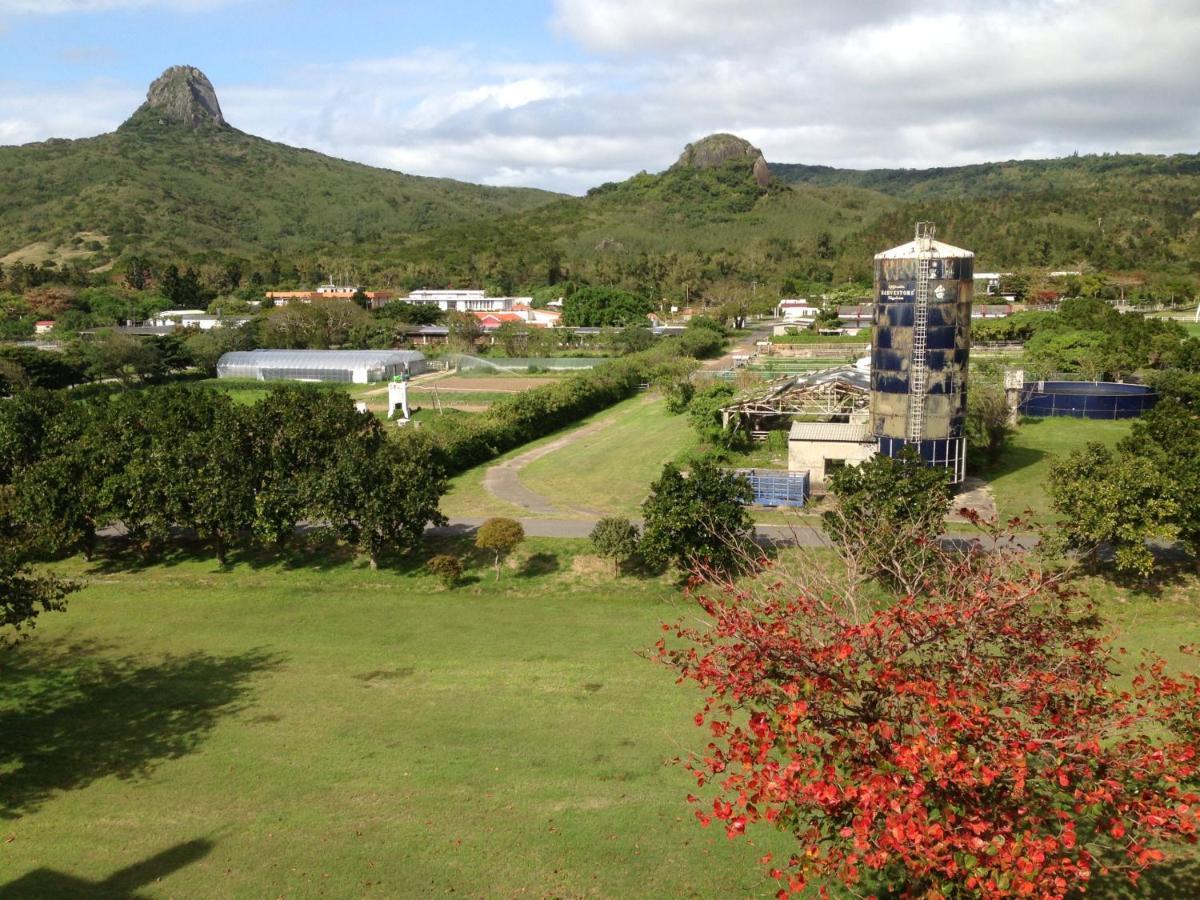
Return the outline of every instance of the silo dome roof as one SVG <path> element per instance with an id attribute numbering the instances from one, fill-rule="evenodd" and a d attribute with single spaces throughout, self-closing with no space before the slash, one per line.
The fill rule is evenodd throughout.
<path id="1" fill-rule="evenodd" d="M 920 252 L 930 252 L 935 256 L 941 258 L 974 258 L 973 252 L 938 241 L 920 240 L 915 240 L 876 254 L 874 259 L 879 260 L 883 259 L 916 258 Z"/>

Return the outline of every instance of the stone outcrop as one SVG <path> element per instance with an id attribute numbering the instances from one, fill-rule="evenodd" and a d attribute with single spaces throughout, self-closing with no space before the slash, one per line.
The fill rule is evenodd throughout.
<path id="1" fill-rule="evenodd" d="M 136 111 L 135 116 L 155 116 L 160 120 L 182 124 L 194 129 L 210 127 L 226 127 L 217 96 L 211 83 L 201 70 L 188 66 L 174 66 L 169 68 L 151 84 L 145 103 Z"/>
<path id="2" fill-rule="evenodd" d="M 750 164 L 755 179 L 759 186 L 765 188 L 770 182 L 770 171 L 761 151 L 749 142 L 732 134 L 719 133 L 708 136 L 686 146 L 682 154 L 672 168 L 711 168 L 720 166 L 733 159 L 746 159 Z"/>

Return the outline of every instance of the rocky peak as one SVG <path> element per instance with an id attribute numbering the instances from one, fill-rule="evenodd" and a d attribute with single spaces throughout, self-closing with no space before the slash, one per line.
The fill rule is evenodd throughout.
<path id="1" fill-rule="evenodd" d="M 750 162 L 754 177 L 759 186 L 765 188 L 770 180 L 770 171 L 761 151 L 749 142 L 732 134 L 718 133 L 703 138 L 687 145 L 679 158 L 672 168 L 696 168 L 701 169 L 718 167 L 730 160 L 744 159 Z"/>
<path id="2" fill-rule="evenodd" d="M 136 111 L 135 116 L 155 116 L 161 121 L 179 123 L 193 129 L 226 126 L 214 88 L 202 71 L 190 66 L 171 66 L 150 85 L 145 103 Z"/>

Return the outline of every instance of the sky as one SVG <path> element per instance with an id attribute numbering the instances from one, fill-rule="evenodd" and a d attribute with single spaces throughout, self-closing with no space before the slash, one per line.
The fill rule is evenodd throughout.
<path id="1" fill-rule="evenodd" d="M 0 145 L 113 131 L 140 103 L 151 81 L 172 64 L 196 65 L 213 81 L 226 119 L 242 131 L 345 158 L 416 174 L 581 193 L 598 184 L 668 167 L 688 142 L 721 130 L 750 139 L 770 161 L 853 167 L 926 167 L 1083 153 L 1200 152 L 1200 0 L 627 0 L 429 0 L 344 4 L 283 0 L 0 0 Z"/>

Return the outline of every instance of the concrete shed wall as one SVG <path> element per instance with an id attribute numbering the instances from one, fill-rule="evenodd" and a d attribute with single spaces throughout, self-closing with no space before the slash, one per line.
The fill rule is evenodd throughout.
<path id="1" fill-rule="evenodd" d="M 823 441 L 789 440 L 789 471 L 808 471 L 810 475 L 810 482 L 815 485 L 824 485 L 827 477 L 825 460 L 842 460 L 848 465 L 858 465 L 875 455 L 877 451 L 877 444 L 873 442 L 865 443 L 846 441 Z"/>

